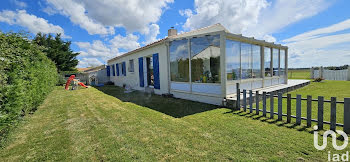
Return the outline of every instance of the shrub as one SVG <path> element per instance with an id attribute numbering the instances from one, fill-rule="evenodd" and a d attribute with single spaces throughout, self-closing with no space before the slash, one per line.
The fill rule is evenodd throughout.
<path id="1" fill-rule="evenodd" d="M 314 82 L 320 82 L 325 79 L 322 78 L 316 78 L 315 77 Z"/>
<path id="2" fill-rule="evenodd" d="M 57 82 L 57 70 L 55 64 L 49 59 L 46 56 L 42 51 L 41 47 L 32 43 L 31 42 L 26 35 L 15 33 L 0 33 L 0 111 L 0 137 L 8 127 L 20 118 L 28 113 L 33 111 L 38 107 L 45 97 L 52 89 Z"/>
<path id="3" fill-rule="evenodd" d="M 104 84 L 106 85 L 114 85 L 114 82 L 110 81 L 109 81 Z"/>

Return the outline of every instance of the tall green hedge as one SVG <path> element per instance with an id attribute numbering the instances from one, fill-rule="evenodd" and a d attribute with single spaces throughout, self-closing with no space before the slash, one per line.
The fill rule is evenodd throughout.
<path id="1" fill-rule="evenodd" d="M 13 33 L 0 33 L 0 85 L 1 83 L 0 92 L 0 140 L 1 138 L 1 134 L 4 133 L 6 128 L 19 118 L 36 109 L 55 85 L 57 81 L 57 70 L 55 65 L 51 60 L 46 57 L 45 53 L 42 52 L 42 48 L 35 44 L 23 34 Z"/>

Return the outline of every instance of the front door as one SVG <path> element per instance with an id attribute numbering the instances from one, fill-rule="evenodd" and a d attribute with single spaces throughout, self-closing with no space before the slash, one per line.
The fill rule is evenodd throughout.
<path id="1" fill-rule="evenodd" d="M 154 80 L 153 65 L 153 59 L 152 57 L 148 57 L 146 58 L 147 74 L 147 80 L 148 86 L 149 86 L 153 87 L 154 85 Z"/>

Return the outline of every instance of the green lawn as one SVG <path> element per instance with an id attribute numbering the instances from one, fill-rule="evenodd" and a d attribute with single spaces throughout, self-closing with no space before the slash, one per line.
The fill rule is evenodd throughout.
<path id="1" fill-rule="evenodd" d="M 310 70 L 306 70 L 302 69 L 300 70 L 288 70 L 288 78 L 291 79 L 310 79 Z"/>
<path id="2" fill-rule="evenodd" d="M 318 151 L 313 147 L 313 134 L 302 126 L 296 126 L 261 117 L 251 116 L 245 113 L 237 111 L 232 113 L 230 109 L 188 101 L 135 92 L 124 94 L 122 89 L 114 86 L 106 86 L 98 89 L 94 88 L 65 91 L 61 86 L 55 89 L 33 115 L 26 116 L 16 129 L 12 130 L 4 147 L 0 152 L 0 161 L 42 161 L 46 160 L 73 161 L 129 161 L 133 160 L 152 161 L 166 161 L 170 160 L 183 161 L 212 161 L 216 160 L 225 161 L 231 160 L 256 161 L 266 160 L 275 161 L 293 161 L 297 160 L 320 161 L 327 161 L 327 151 L 345 153 L 345 151 L 336 151 L 331 148 L 331 140 L 328 140 L 328 146 L 326 150 Z M 307 91 L 331 97 L 333 92 L 318 92 L 319 87 L 328 84 L 337 86 L 327 82 L 323 83 L 316 83 L 292 93 L 307 93 Z M 335 96 L 350 96 L 349 91 L 334 94 Z M 346 151 L 350 150 L 347 146 Z"/>

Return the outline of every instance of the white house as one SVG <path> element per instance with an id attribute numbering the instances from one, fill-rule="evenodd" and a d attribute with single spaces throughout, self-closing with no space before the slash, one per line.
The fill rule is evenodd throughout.
<path id="1" fill-rule="evenodd" d="M 175 29 L 170 29 L 167 37 L 109 60 L 107 67 L 107 75 L 112 82 L 118 86 L 127 85 L 134 89 L 143 91 L 147 89 L 153 90 L 155 94 L 173 94 L 174 97 L 179 98 L 213 104 L 221 105 L 224 98 L 228 96 L 236 93 L 236 83 L 240 83 L 241 88 L 249 90 L 280 84 L 287 84 L 287 66 L 288 47 L 230 33 L 220 23 L 207 27 L 184 33 L 178 34 Z"/>

